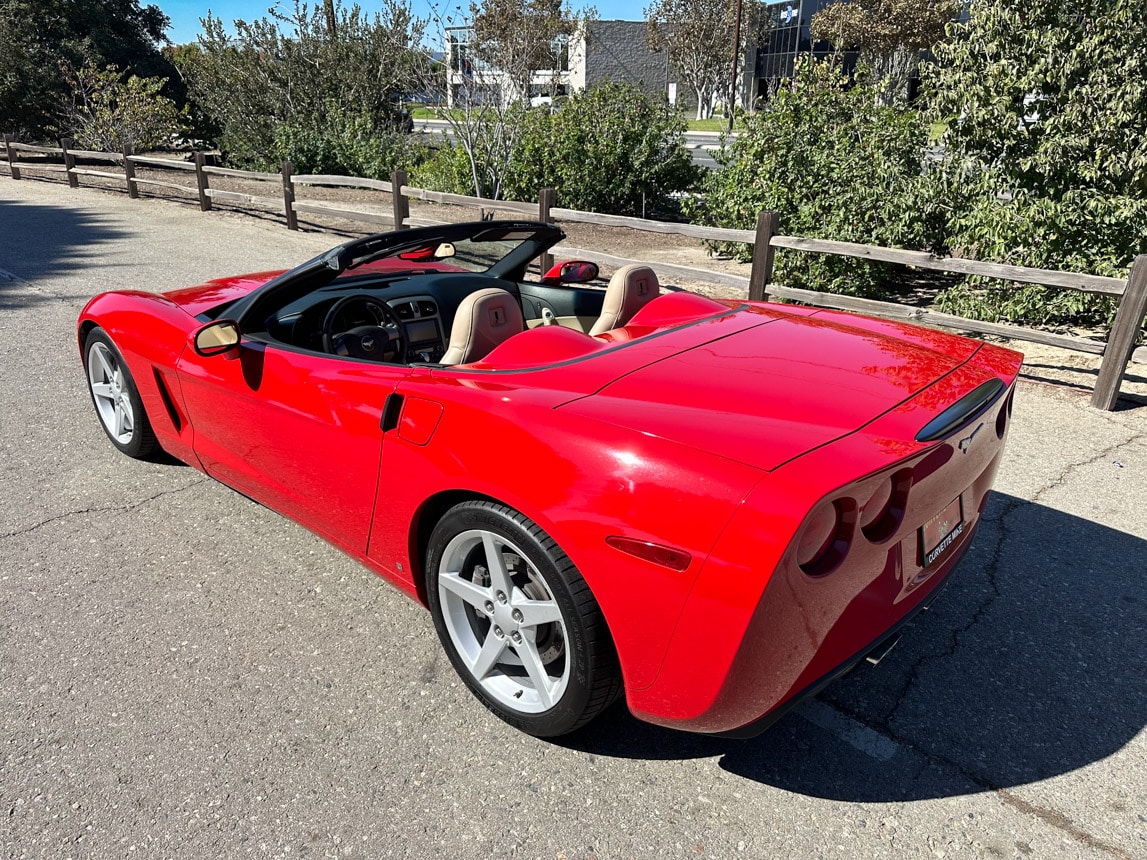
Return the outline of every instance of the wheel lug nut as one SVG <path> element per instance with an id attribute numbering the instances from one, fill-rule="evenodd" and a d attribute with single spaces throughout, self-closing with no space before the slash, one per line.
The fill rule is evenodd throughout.
<path id="1" fill-rule="evenodd" d="M 517 644 L 521 644 L 522 640 L 521 632 L 515 631 L 511 635 L 512 641 Z"/>
<path id="2" fill-rule="evenodd" d="M 523 619 L 523 613 L 518 609 L 513 609 L 512 616 L 513 620 L 520 623 Z"/>
<path id="3" fill-rule="evenodd" d="M 507 601 L 507 597 L 505 593 L 501 591 L 498 591 L 496 596 L 499 603 L 505 604 Z"/>
<path id="4" fill-rule="evenodd" d="M 504 632 L 499 626 L 495 626 L 494 629 L 495 636 L 499 638 L 504 638 Z"/>
<path id="5" fill-rule="evenodd" d="M 493 613 L 494 609 L 494 605 L 492 601 L 487 600 L 484 604 L 484 608 L 487 613 Z"/>

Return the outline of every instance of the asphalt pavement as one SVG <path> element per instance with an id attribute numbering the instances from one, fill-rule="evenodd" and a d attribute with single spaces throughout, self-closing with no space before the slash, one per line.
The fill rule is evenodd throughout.
<path id="1" fill-rule="evenodd" d="M 107 289 L 165 290 L 232 273 L 293 265 L 340 240 L 328 234 L 287 231 L 279 222 L 44 182 L 0 180 L 0 360 L 7 393 L 0 408 L 0 844 L 3 858 L 127 857 L 552 858 L 1147 858 L 1147 406 L 1093 412 L 1084 390 L 1027 379 L 1020 384 L 1007 457 L 975 545 L 942 597 L 879 666 L 857 671 L 753 741 L 719 740 L 648 727 L 618 708 L 573 738 L 550 743 L 517 733 L 488 714 L 453 675 L 424 610 L 300 527 L 180 464 L 130 461 L 106 442 L 88 399 L 74 336 L 75 318 L 88 297 Z"/>

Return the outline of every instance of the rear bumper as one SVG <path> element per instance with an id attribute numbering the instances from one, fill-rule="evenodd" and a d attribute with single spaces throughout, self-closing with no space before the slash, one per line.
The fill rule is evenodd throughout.
<path id="1" fill-rule="evenodd" d="M 748 739 L 761 734 L 806 700 L 815 696 L 834 682 L 870 658 L 875 662 L 878 654 L 881 659 L 901 637 L 918 615 L 929 609 L 945 589 L 949 581 L 945 578 L 912 610 L 877 640 L 812 683 L 783 703 L 756 720 L 738 728 L 714 733 L 718 736 L 739 739 Z M 970 545 L 970 541 L 964 543 L 953 562 L 957 562 Z"/>

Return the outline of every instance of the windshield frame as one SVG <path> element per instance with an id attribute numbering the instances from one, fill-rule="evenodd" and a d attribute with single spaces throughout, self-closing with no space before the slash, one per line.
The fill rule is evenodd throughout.
<path id="1" fill-rule="evenodd" d="M 478 241 L 499 241 L 502 236 L 513 233 L 528 233 L 532 234 L 482 273 L 493 278 L 512 278 L 531 261 L 565 238 L 564 232 L 555 225 L 542 222 L 516 221 L 480 221 L 401 230 L 368 236 L 339 245 L 273 279 L 238 301 L 231 310 L 241 332 L 263 330 L 259 327 L 274 310 L 298 300 L 328 285 L 347 272 L 372 262 L 441 242 Z"/>

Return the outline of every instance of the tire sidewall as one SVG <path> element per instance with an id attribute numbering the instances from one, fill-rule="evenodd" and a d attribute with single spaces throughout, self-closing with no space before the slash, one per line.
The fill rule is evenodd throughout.
<path id="1" fill-rule="evenodd" d="M 589 660 L 587 654 L 587 635 L 576 605 L 558 565 L 537 536 L 545 537 L 544 532 L 520 515 L 515 516 L 507 509 L 493 503 L 469 502 L 451 509 L 436 525 L 431 537 L 427 554 L 427 597 L 433 621 L 441 643 L 457 673 L 488 709 L 515 728 L 538 737 L 556 736 L 570 731 L 580 723 L 590 697 Z M 489 696 L 459 657 L 445 623 L 438 588 L 438 573 L 444 550 L 452 538 L 462 532 L 475 529 L 487 530 L 511 542 L 539 572 L 560 610 L 566 631 L 565 645 L 570 674 L 565 691 L 557 705 L 534 715 L 510 710 Z M 519 519 L 533 527 L 528 529 Z"/>
<path id="2" fill-rule="evenodd" d="M 137 459 L 147 453 L 144 448 L 148 435 L 147 417 L 135 381 L 121 353 L 112 340 L 103 329 L 97 328 L 91 331 L 85 340 L 83 356 L 84 371 L 89 395 L 96 410 L 98 423 L 111 443 L 124 454 Z M 133 411 L 133 424 L 132 435 L 128 443 L 121 443 L 112 434 L 105 424 L 100 414 L 95 394 L 92 390 L 89 369 L 92 348 L 97 343 L 103 344 L 114 356 Z"/>

